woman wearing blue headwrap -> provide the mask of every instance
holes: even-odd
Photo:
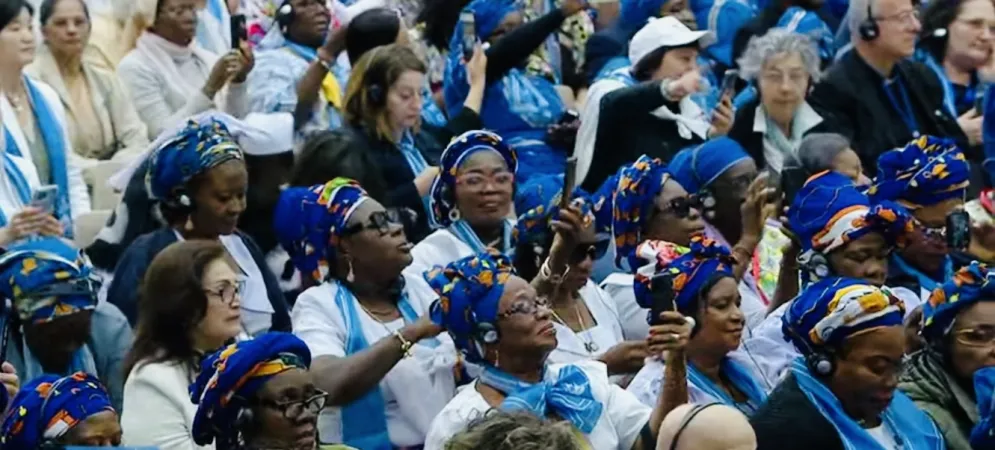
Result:
[[[520,181],[526,180],[533,174],[554,174],[563,172],[566,149],[547,143],[547,130],[556,125],[563,115],[565,106],[552,82],[539,76],[526,74],[520,67],[534,50],[542,45],[550,34],[557,31],[566,18],[585,9],[588,5],[582,0],[564,0],[559,8],[536,20],[523,25],[521,13],[513,0],[475,0],[463,10],[473,14],[475,21],[474,31],[478,40],[491,44],[486,51],[488,60],[486,74],[488,85],[484,92],[481,116],[485,127],[501,135],[520,153],[523,166]],[[465,49],[463,23],[458,22],[450,42],[444,86],[445,104],[450,115],[461,109],[470,87],[464,55],[472,49]]]
[[[672,357],[687,357],[687,372],[688,400],[693,403],[719,402],[734,407],[751,416],[763,403],[773,385],[751,372],[746,356],[732,353],[739,347],[745,327],[745,318],[739,307],[740,300],[736,280],[733,276],[733,260],[726,249],[712,240],[700,236],[693,238],[689,252],[674,259],[673,244],[656,241],[646,241],[639,246],[636,253],[646,264],[637,269],[634,288],[639,305],[650,309],[654,302],[653,282],[670,282],[676,312],[695,320],[690,339],[676,354],[667,354],[667,374],[660,353],[651,352],[652,358],[629,384],[628,391],[634,394],[645,404],[653,405],[663,391],[669,377],[684,375],[671,371]],[[659,320],[648,315],[644,319],[653,323]],[[667,278],[657,277],[658,274],[669,274]]]
[[[509,255],[514,249],[512,239],[514,220],[508,218],[512,211],[519,162],[517,152],[498,135],[488,131],[470,131],[454,139],[443,153],[438,175],[432,183],[430,204],[434,221],[442,227],[417,244],[412,251],[414,261],[409,270],[416,275],[436,265],[443,265],[489,248],[495,248]]]
[[[652,448],[667,407],[661,399],[653,409],[639,403],[635,397],[609,381],[605,365],[596,361],[580,361],[569,365],[548,363],[547,357],[557,346],[557,332],[546,302],[527,281],[515,275],[509,259],[492,249],[425,272],[425,278],[440,298],[431,307],[432,320],[446,329],[468,362],[483,365],[483,371],[476,382],[462,389],[435,418],[425,446],[425,450],[442,450],[448,440],[484,411],[494,408],[528,411],[540,417],[567,421],[576,431],[579,439],[592,449],[605,450],[615,449],[622,450]],[[658,344],[665,349],[674,348],[687,334],[687,328],[682,320],[680,325],[666,324],[657,328],[660,334],[674,339]]]
[[[0,445],[9,449],[30,449],[69,446],[116,447],[121,444],[122,434],[117,412],[111,404],[111,400],[103,386],[94,376],[80,371],[67,376],[43,375],[29,382],[15,397],[0,426]]]
[[[308,370],[311,364],[311,355],[305,343],[290,333],[270,332],[251,340],[228,345],[202,360],[200,373],[190,387],[190,400],[198,407],[191,427],[195,442],[200,445],[214,444],[217,450],[263,449],[268,448],[310,450],[316,449],[318,412],[323,408],[328,394],[317,388]]]
[[[237,229],[239,217],[245,211],[248,176],[242,150],[226,123],[230,118],[205,114],[189,120],[185,126],[158,139],[147,159],[146,186],[149,197],[155,201],[166,226],[139,237],[128,247],[117,264],[107,295],[107,301],[121,309],[133,325],[137,322],[138,287],[150,263],[158,253],[175,242],[196,239],[220,241],[245,275],[246,289],[241,303],[243,323],[246,333],[253,335],[270,330],[290,330],[288,307],[278,281],[266,263],[265,256],[252,239]]]
[[[423,445],[431,420],[454,394],[459,363],[453,345],[427,317],[430,302],[436,298],[421,277],[401,271],[412,262],[411,249],[396,211],[386,209],[353,181],[339,178],[322,185],[305,188],[289,188],[283,192],[275,224],[282,243],[300,272],[321,283],[301,293],[291,315],[295,334],[307,344],[314,359],[313,372],[317,387],[329,393],[330,407],[318,420],[322,441],[337,442],[366,450],[379,450]]]
[[[908,449],[945,449],[943,436],[932,420],[896,387],[901,374],[905,341],[903,322],[904,310],[903,302],[888,292],[855,279],[829,277],[811,285],[795,300],[783,318],[784,337],[792,342],[803,355],[792,363],[790,374],[768,398],[766,403],[751,419],[757,438],[757,450],[810,450],[814,448],[831,450]]]
[[[121,312],[111,304],[97,301],[98,284],[95,280],[91,267],[80,250],[62,238],[39,238],[20,242],[7,248],[0,256],[0,296],[10,300],[13,308],[4,327],[10,338],[6,343],[6,357],[12,369],[27,381],[45,374],[68,375],[80,370],[99,378],[108,388],[115,405],[120,407],[123,400],[123,385],[122,360],[132,343],[132,332]]]
[[[943,433],[948,450],[972,450],[970,441],[971,430],[979,421],[979,414],[988,415],[987,409],[978,410],[978,405],[986,402],[985,393],[975,390],[975,378],[981,369],[995,365],[995,273],[986,265],[975,262],[956,273],[953,278],[934,291],[923,311],[924,322],[921,333],[925,341],[925,347],[912,355],[906,364],[898,387],[933,419]]]

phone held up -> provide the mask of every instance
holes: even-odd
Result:
[[[237,50],[241,48],[241,43],[248,41],[248,37],[247,20],[245,14],[236,14],[231,16],[230,27],[231,44],[233,49]]]
[[[720,87],[719,97],[721,99],[726,96],[730,96],[730,101],[735,94],[736,85],[740,77],[738,69],[729,69],[724,72]]]
[[[667,271],[655,274],[651,282],[652,304],[650,311],[650,325],[655,326],[663,324],[660,316],[663,312],[676,310],[673,288],[673,275]]]
[[[563,209],[569,206],[571,201],[571,197],[574,189],[576,173],[577,159],[576,157],[567,158],[564,179],[563,189],[561,194],[559,207]]]
[[[963,209],[958,209],[951,212],[946,219],[946,239],[948,247],[953,250],[963,251],[967,249],[970,243],[971,237],[971,220],[967,211]]]
[[[784,206],[790,206],[797,194],[804,185],[808,177],[808,173],[804,168],[796,166],[787,166],[782,169],[780,176],[780,190],[782,193],[784,201]]]
[[[54,214],[56,201],[58,196],[59,189],[57,185],[44,185],[35,190],[32,196],[30,206],[38,208],[48,214]]]
[[[475,28],[475,19],[472,11],[464,11],[460,13],[459,19],[463,28],[462,42],[463,52],[465,60],[469,61],[473,54],[477,40]]]

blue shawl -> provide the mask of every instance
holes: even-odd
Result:
[[[736,402],[725,390],[718,386],[709,378],[702,373],[692,364],[688,364],[687,378],[689,382],[702,391],[724,404],[735,407],[748,416],[752,415],[760,406],[766,402],[767,394],[765,390],[748,370],[730,358],[725,357],[720,366],[720,370],[727,376],[734,386],[747,396],[747,401],[743,403]]]

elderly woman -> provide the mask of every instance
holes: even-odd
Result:
[[[98,286],[92,274],[92,269],[81,252],[68,241],[58,238],[37,238],[10,245],[0,257],[0,293],[12,302],[13,310],[5,331],[11,338],[5,341],[5,355],[12,369],[25,380],[32,380],[44,374],[68,375],[78,371],[83,371],[100,379],[108,387],[113,404],[119,409],[123,401],[123,385],[122,360],[132,344],[132,333],[126,319],[117,308],[110,304],[96,301]]]
[[[316,448],[316,424],[319,411],[323,408],[328,394],[316,388],[308,370],[311,364],[311,355],[305,343],[290,333],[270,332],[251,340],[232,344],[206,357],[202,363],[200,372],[190,388],[190,400],[198,405],[192,428],[195,443],[206,446],[213,442],[217,450],[233,450],[267,448],[312,450]]]
[[[4,94],[0,99],[0,114],[3,118],[4,165],[5,171],[4,181],[0,186],[0,222],[16,239],[28,234],[18,228],[26,228],[47,235],[72,234],[72,219],[91,211],[90,199],[72,148],[72,143],[65,126],[65,114],[57,93],[47,85],[24,75],[24,68],[32,62],[35,54],[35,38],[32,28],[33,8],[24,0],[8,0],[0,3],[0,88]],[[59,187],[52,211],[43,212],[25,208],[32,200],[33,192],[45,185],[55,185]],[[51,215],[61,222],[61,227],[46,217]]]
[[[747,49],[738,62],[743,79],[756,85],[760,98],[741,107],[729,136],[739,142],[760,168],[769,168],[776,172],[787,166],[798,165],[798,149],[804,135],[814,131],[825,131],[822,118],[805,100],[810,88],[819,78],[819,56],[814,43],[808,36],[779,29],[772,29],[764,35],[752,38]]]
[[[180,124],[190,116],[212,109],[219,109],[241,118],[248,112],[247,103],[246,79],[253,66],[252,54],[246,42],[240,50],[233,50],[224,55],[217,55],[201,48],[195,40],[199,9],[197,0],[141,0],[136,4],[137,14],[149,16],[151,25],[138,39],[135,49],[122,59],[117,69],[118,75],[130,94],[137,113],[148,129],[149,136],[152,140],[165,131]]]
[[[892,255],[886,285],[910,291],[908,296],[921,298],[920,303],[927,301],[933,291],[952,276],[954,269],[945,237],[947,217],[951,212],[963,206],[967,188],[969,184],[969,167],[964,155],[953,141],[929,136],[923,136],[900,148],[883,153],[878,160],[878,174],[868,192],[872,202],[894,201],[908,209],[921,226],[909,241],[909,245]],[[907,305],[911,311],[915,305]]]
[[[690,251],[673,260],[674,245],[658,241],[645,241],[637,250],[637,255],[648,264],[637,269],[634,288],[640,307],[651,308],[654,302],[653,283],[665,281],[656,274],[669,273],[674,305],[678,313],[694,319],[695,324],[687,344],[682,350],[687,356],[687,380],[689,400],[693,404],[719,402],[736,408],[747,415],[752,415],[764,402],[774,383],[762,379],[750,371],[746,355],[733,355],[734,351],[739,347],[745,327],[745,318],[739,307],[740,299],[732,269],[734,262],[727,249],[712,240],[700,236],[692,239]],[[658,355],[654,356],[633,379],[628,388],[644,404],[653,405],[660,396],[665,382],[664,365]]]
[[[118,447],[121,443],[122,432],[118,422],[118,415],[106,390],[97,378],[84,372],[77,372],[68,376],[42,375],[28,383],[14,399],[9,412],[5,416],[0,427],[0,443],[6,448],[16,449],[59,448],[66,446],[105,447]]]
[[[809,286],[793,303],[783,318],[784,334],[803,355],[792,362],[789,375],[768,398],[767,403],[750,418],[757,436],[757,450],[850,449],[944,449],[943,438],[938,428],[907,396],[895,389],[901,372],[905,343],[903,322],[904,307],[901,301],[878,288],[853,279],[829,277]]]
[[[551,421],[539,418],[529,412],[506,412],[498,410],[492,410],[484,416],[471,422],[464,431],[459,433],[446,443],[445,450],[584,450],[575,437],[575,432],[570,424],[566,422],[551,423]]]
[[[66,112],[66,123],[73,150],[84,158],[91,160],[129,160],[144,150],[148,143],[147,129],[138,117],[123,86],[117,76],[94,63],[86,54],[92,27],[90,12],[84,0],[44,0],[39,10],[39,19],[45,41],[33,64],[25,70],[33,76],[45,82],[55,89]]]
[[[275,222],[284,245],[301,274],[322,283],[301,293],[293,310],[294,333],[308,345],[314,360],[312,371],[318,388],[329,393],[330,407],[318,419],[321,440],[340,443],[364,449],[422,446],[431,420],[455,393],[455,373],[459,371],[457,352],[447,339],[436,337],[442,331],[426,318],[430,301],[435,298],[422,279],[401,272],[411,261],[411,244],[407,241],[396,211],[388,211],[351,180],[339,178],[322,185],[284,190]]]
[[[932,418],[942,432],[949,450],[972,450],[970,440],[971,430],[979,421],[979,409],[975,401],[977,392],[973,391],[975,376],[982,368],[995,366],[995,272],[985,265],[975,262],[959,271],[953,278],[935,291],[924,308],[924,324],[921,331],[926,343],[926,347],[911,356],[900,379],[899,388]]]
[[[832,133],[819,133],[813,132],[803,138],[797,149],[797,158],[798,166],[803,170],[805,177],[825,171],[834,171],[844,175],[851,179],[853,183],[862,186],[870,185],[871,181],[863,172],[863,167],[858,155],[850,146],[849,140],[840,134]]]
[[[485,250],[488,246],[507,254],[513,250],[512,236],[514,221],[507,218],[511,212],[519,161],[516,150],[498,135],[487,131],[470,131],[455,138],[444,151],[439,166],[439,174],[432,183],[430,204],[434,221],[442,227],[417,244],[411,253],[414,260],[408,271],[418,274],[436,265],[443,265]]]
[[[596,449],[633,449],[650,448],[655,440],[667,408],[662,396],[654,408],[640,404],[636,398],[610,382],[604,364],[593,361],[581,361],[568,365],[547,363],[547,355],[557,347],[556,331],[547,305],[527,282],[515,275],[509,260],[492,249],[488,252],[465,258],[426,273],[425,278],[440,297],[431,307],[432,320],[447,330],[468,362],[483,365],[483,372],[474,383],[463,388],[435,418],[425,445],[425,450],[442,450],[449,439],[488,409],[525,410],[543,418],[566,420],[577,430],[579,440]],[[688,327],[681,318],[665,312],[665,324],[654,329],[661,338],[652,340],[653,344],[668,350],[687,337]]]
[[[241,303],[243,323],[246,333],[252,336],[268,330],[290,330],[288,308],[275,275],[269,270],[262,252],[250,237],[237,230],[238,219],[245,208],[248,179],[243,153],[238,143],[226,125],[241,126],[225,117],[207,115],[193,118],[181,129],[163,136],[154,145],[154,149],[147,159],[146,185],[148,196],[154,200],[167,224],[134,240],[125,251],[117,265],[107,295],[107,301],[119,307],[134,325],[138,315],[138,288],[151,262],[158,253],[175,242],[194,239],[206,239],[220,242],[245,276],[246,290]]]

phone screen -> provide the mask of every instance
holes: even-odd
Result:
[[[460,13],[460,21],[463,27],[463,31],[462,44],[465,57],[468,59],[472,56],[476,42],[475,19],[472,12],[465,11]]]
[[[733,95],[735,92],[736,83],[739,78],[739,74],[738,70],[734,69],[729,69],[725,71],[721,84],[720,96],[729,95]]]
[[[231,41],[233,49],[241,49],[241,43],[247,41],[248,37],[247,22],[246,16],[242,14],[236,14],[231,16],[230,26],[231,24]]]
[[[41,209],[50,214],[54,213],[56,200],[58,193],[58,185],[46,185],[38,188],[33,194],[30,205]]]
[[[560,200],[560,209],[565,208],[570,204],[571,198],[575,183],[577,159],[576,157],[567,158],[564,179],[563,189]]]
[[[946,235],[948,247],[955,250],[966,250],[970,243],[971,235],[971,220],[969,214],[964,209],[959,209],[951,212],[946,219]]]
[[[781,186],[781,191],[785,202],[785,206],[790,206],[798,192],[799,192],[807,180],[808,176],[807,172],[802,167],[786,167],[782,169],[780,180]]]
[[[673,283],[673,278],[669,272],[663,272],[655,275],[652,280],[651,284],[653,303],[651,309],[650,325],[658,325],[661,323],[660,314],[667,311],[671,311],[675,310],[674,302]]]

